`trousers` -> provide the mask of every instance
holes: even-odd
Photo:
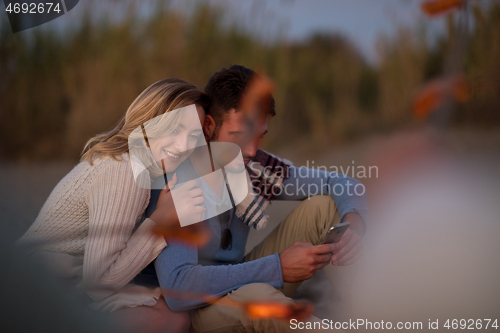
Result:
[[[290,304],[294,302],[291,297],[301,283],[284,283],[283,289],[277,289],[265,283],[254,283],[246,285],[229,293],[215,303],[205,307],[191,311],[192,331],[197,332],[264,332],[268,333],[292,331],[289,322],[278,320],[252,320],[247,317],[241,308],[226,305],[231,301],[244,302],[253,300],[279,302],[285,304]],[[281,252],[296,242],[307,242],[318,245],[331,226],[340,223],[340,216],[333,200],[330,196],[323,195],[312,197],[300,203],[264,240],[245,256],[245,262]],[[318,318],[312,316],[306,321],[317,322]]]

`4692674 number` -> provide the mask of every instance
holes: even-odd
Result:
[[[494,319],[492,322],[492,319],[475,319],[477,320],[471,319],[451,319],[453,320],[448,319],[443,326],[448,329],[486,329],[490,328],[498,329],[498,319]]]
[[[56,4],[49,2],[43,3],[25,2],[20,3],[9,3],[6,8],[6,12],[11,13],[19,14],[20,13],[39,14],[44,13],[49,13],[53,12],[60,13],[62,10],[59,2],[55,3]]]

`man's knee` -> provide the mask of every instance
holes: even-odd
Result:
[[[233,293],[237,291],[244,294],[255,295],[256,298],[259,298],[261,296],[271,292],[276,289],[270,285],[266,283],[251,283],[243,286],[239,288],[232,292]]]
[[[255,300],[262,301],[282,301],[288,303],[293,303],[293,301],[285,296],[284,294],[270,285],[265,283],[252,283],[241,287],[235,290],[230,293],[230,297],[238,301],[242,301],[242,302]]]
[[[311,220],[318,223],[318,220],[324,220],[324,222],[329,222],[334,216],[337,210],[334,200],[330,196],[326,195],[318,195],[309,198],[301,202],[297,208],[300,210],[300,214],[303,218]]]
[[[203,332],[207,331],[216,332],[248,331],[253,332],[280,332],[284,331],[282,323],[274,320],[259,320],[255,321],[248,318],[241,308],[232,307],[228,307],[226,303],[225,297],[237,302],[261,301],[276,302],[287,304],[293,303],[292,299],[288,298],[282,293],[270,285],[263,283],[252,283],[241,287],[231,292],[220,300],[211,305],[192,312],[191,315],[193,331],[198,332]]]
[[[302,227],[306,235],[308,241],[314,244],[317,244],[330,227],[335,224],[340,223],[340,217],[333,199],[327,195],[318,195],[309,198],[301,202],[297,209],[293,214],[294,218]]]
[[[328,195],[316,195],[302,201],[300,205],[302,205],[310,209],[323,210],[331,209],[332,206],[335,207],[335,203],[332,197]]]

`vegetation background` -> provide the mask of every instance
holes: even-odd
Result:
[[[271,40],[264,40],[252,32],[252,28],[242,23],[229,21],[227,9],[201,0],[189,14],[170,6],[168,1],[157,0],[152,15],[142,15],[137,1],[109,1],[105,7],[109,11],[95,18],[91,9],[94,2],[80,2],[83,19],[70,30],[40,29],[35,32],[13,34],[3,18],[0,27],[0,159],[14,161],[77,160],[84,144],[91,136],[108,129],[121,117],[135,97],[149,84],[166,77],[179,77],[203,87],[212,73],[231,64],[242,64],[266,74],[275,82],[277,117],[271,121],[266,147],[270,149],[298,145],[304,141],[317,149],[370,134],[416,124],[412,111],[413,100],[423,83],[445,73],[452,47],[463,36],[457,35],[457,11],[446,16],[447,29],[438,39],[429,39],[425,27],[401,28],[394,37],[380,37],[377,46],[378,60],[375,64],[366,60],[350,40],[338,34],[317,33],[302,41],[291,41],[277,34]],[[493,1],[486,7],[472,1],[471,33],[466,52],[465,74],[470,82],[472,98],[454,112],[451,123],[455,126],[497,126],[500,121],[500,4]],[[111,15],[117,8],[126,13],[118,18]]]
[[[471,0],[470,33],[466,42],[458,31],[458,10],[438,19],[447,21],[445,30],[437,38],[427,25],[400,28],[396,34],[380,37],[377,43],[377,61],[366,59],[353,40],[339,34],[319,32],[301,40],[289,40],[277,30],[270,38],[262,38],[250,12],[245,20],[235,21],[228,9],[207,1],[196,1],[193,10],[186,12],[172,6],[170,1],[150,0],[155,7],[148,16],[139,9],[143,1],[131,0],[109,1],[85,0],[75,8],[84,13],[68,30],[48,25],[13,35],[4,14],[0,18],[0,236],[10,240],[17,240],[33,222],[52,189],[75,165],[85,142],[94,135],[107,130],[120,118],[137,95],[153,82],[166,77],[179,77],[203,87],[212,73],[231,64],[241,64],[264,73],[274,81],[277,115],[270,123],[265,148],[300,165],[313,162],[317,166],[377,166],[381,174],[374,179],[360,179],[366,184],[374,219],[368,222],[366,253],[376,269],[369,271],[362,263],[338,270],[337,283],[332,289],[322,270],[303,284],[294,297],[314,301],[317,317],[330,319],[365,318],[358,312],[348,317],[349,304],[367,305],[382,299],[390,303],[371,306],[372,311],[386,311],[374,319],[379,320],[391,314],[400,321],[404,310],[416,320],[422,311],[424,320],[449,311],[443,318],[480,318],[492,312],[492,319],[499,313],[498,286],[500,267],[496,257],[498,245],[489,246],[480,235],[498,236],[498,203],[500,184],[500,6],[499,0]],[[450,64],[456,56],[457,42],[466,46],[462,70],[469,83],[469,100],[453,108],[447,128],[438,128],[439,135],[429,135],[414,114],[414,99],[426,83],[450,73]],[[275,202],[266,209],[272,223],[260,233],[252,231],[247,244],[248,250],[258,243],[296,206],[297,202]],[[377,285],[361,298],[352,297],[348,292],[366,284],[353,284],[353,276],[377,277],[381,271],[389,275],[373,280],[378,283],[391,282],[387,290]],[[424,199],[449,188],[450,192],[469,195],[473,198],[436,208]],[[397,203],[403,211],[393,224],[384,214],[394,212],[394,207],[386,203]],[[403,228],[424,224],[420,231],[412,229],[395,236],[391,232],[393,225]],[[391,265],[395,255],[409,260],[386,269],[377,269],[388,259]],[[409,197],[416,184],[433,181],[423,191]],[[377,252],[373,244],[391,244],[402,239],[386,252]],[[435,221],[448,221],[446,232],[435,232]],[[419,205],[418,223],[413,223],[412,205]],[[435,251],[428,256],[421,256],[422,246]],[[409,300],[417,307],[415,313],[405,306]],[[471,229],[470,221],[478,221],[482,227]],[[443,276],[441,284],[428,277]],[[101,11],[98,16],[92,9],[97,3]],[[475,199],[491,206],[473,205]],[[452,185],[443,181],[454,174]],[[457,298],[465,289],[474,292]],[[420,297],[429,297],[422,303],[415,302]],[[459,238],[449,231],[463,232]],[[476,214],[471,219],[463,210]],[[455,183],[467,187],[457,190]],[[387,298],[391,291],[398,295]],[[410,279],[404,272],[413,272]],[[455,255],[467,251],[464,257]],[[455,262],[456,266],[442,265]]]

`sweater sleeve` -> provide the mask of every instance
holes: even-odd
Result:
[[[150,232],[155,223],[149,219],[144,220],[140,226],[134,230],[138,218],[144,210],[148,202],[149,190],[143,186],[138,186],[135,182],[130,164],[126,159],[122,161],[106,161],[93,180],[87,198],[89,213],[89,232],[84,254],[83,271],[83,282],[85,286],[116,290],[124,286],[146,266],[155,259],[166,245],[165,239]]]
[[[174,311],[184,311],[199,308],[207,305],[203,300],[189,297],[190,293],[194,295],[198,293],[208,295],[221,296],[250,283],[266,283],[276,288],[283,288],[284,284],[281,269],[281,263],[278,253],[243,263],[231,265],[212,265],[206,266],[198,264],[198,249],[174,240],[169,240],[169,244],[158,257],[154,264],[160,285],[164,292],[165,299],[170,309]],[[168,292],[187,292],[187,297],[183,299],[170,297]]]

